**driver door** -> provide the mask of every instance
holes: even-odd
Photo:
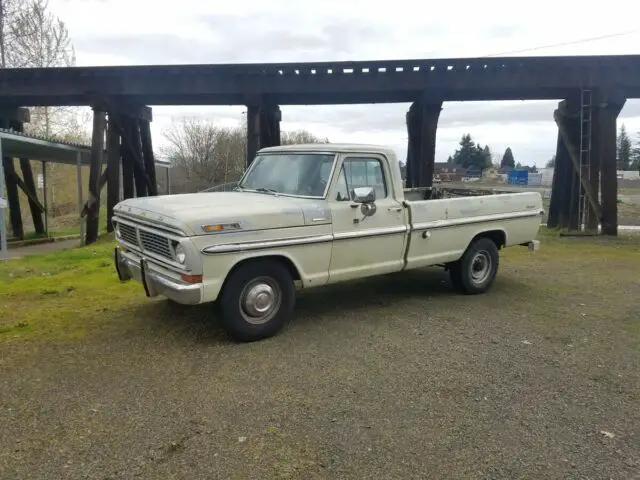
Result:
[[[334,238],[329,273],[329,283],[398,271],[404,266],[403,255],[406,239],[406,212],[400,201],[396,200],[386,157],[371,154],[363,155],[344,155],[337,169],[337,178],[327,200],[331,208]],[[376,211],[373,215],[365,217],[361,212],[361,205],[352,201],[353,190],[360,187],[373,187],[376,193]]]

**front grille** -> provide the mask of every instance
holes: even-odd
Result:
[[[119,231],[122,238],[125,242],[138,246],[138,242],[137,237],[136,228],[127,224],[119,223]]]
[[[166,258],[170,260],[174,260],[171,245],[171,239],[160,234],[141,229],[136,226],[118,222],[118,228],[122,241],[135,246],[145,252]]]
[[[139,233],[143,250],[171,259],[173,258],[169,243],[169,239],[160,235],[146,231],[141,230]]]

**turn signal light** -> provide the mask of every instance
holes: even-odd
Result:
[[[202,225],[201,228],[205,233],[221,232],[222,231],[237,230],[241,228],[238,223],[231,223],[227,224],[216,224]]]
[[[192,275],[182,274],[181,277],[184,282],[194,284],[203,282],[202,281],[203,275]]]

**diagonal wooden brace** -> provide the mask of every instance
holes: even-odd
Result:
[[[88,211],[91,207],[97,200],[93,195],[91,191],[89,191],[88,196],[89,197],[82,210],[81,214],[81,218],[85,217],[88,213]],[[105,168],[100,177],[99,182],[99,191],[103,188],[107,180],[107,168]]]
[[[7,172],[10,177],[14,179],[16,183],[30,200],[34,202],[37,206],[41,213],[45,212],[45,209],[33,192],[31,192],[24,181],[19,177],[17,173],[13,172]]]

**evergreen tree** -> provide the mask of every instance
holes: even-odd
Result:
[[[631,152],[630,165],[630,170],[638,170],[640,173],[640,132],[638,135],[638,139],[635,143],[633,147]]]
[[[469,134],[464,134],[460,140],[459,147],[453,154],[452,159],[454,164],[465,168],[474,167],[478,168],[482,170],[491,167],[491,155],[490,148],[487,146],[476,145]]]
[[[555,167],[556,159],[556,155],[554,154],[552,158],[546,163],[546,168],[553,168]]]
[[[632,144],[630,139],[626,131],[625,125],[623,124],[620,129],[617,141],[617,168],[620,170],[627,170],[630,168],[632,152]]]
[[[514,157],[512,151],[510,147],[507,147],[503,155],[500,165],[501,168],[514,168],[515,166],[515,162]]]

